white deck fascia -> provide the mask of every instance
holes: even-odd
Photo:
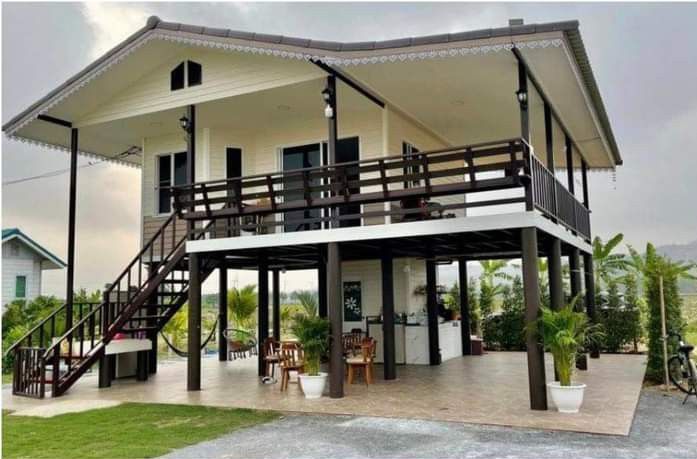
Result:
[[[586,241],[570,232],[560,225],[556,224],[534,211],[528,211],[493,215],[475,216],[390,224],[271,234],[208,239],[186,242],[187,253],[199,253],[313,244],[323,244],[331,242],[359,241],[456,233],[535,227],[585,252],[592,253],[592,248]]]

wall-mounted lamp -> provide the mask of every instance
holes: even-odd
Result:
[[[334,117],[333,100],[333,96],[332,92],[329,88],[325,88],[322,92],[322,97],[326,104],[324,111],[324,114],[326,118],[330,119]]]
[[[527,106],[528,98],[528,94],[527,92],[522,90],[518,90],[517,92],[516,90],[516,96],[520,104],[524,106]]]
[[[190,130],[190,123],[189,119],[185,116],[182,116],[179,120],[180,126],[184,131],[188,133]]]

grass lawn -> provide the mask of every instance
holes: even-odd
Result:
[[[271,421],[278,417],[277,413],[242,409],[228,409],[197,406],[128,403],[115,407],[61,415],[49,418],[10,416],[4,411],[2,417],[2,446],[3,458],[144,458],[160,456],[172,450],[214,438],[237,429]]]
[[[2,373],[2,384],[12,384],[12,373]]]

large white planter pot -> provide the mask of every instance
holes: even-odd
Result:
[[[317,399],[321,397],[324,391],[328,374],[321,371],[319,375],[313,376],[302,374],[298,376],[300,380],[300,384],[306,399]]]
[[[550,382],[546,384],[550,390],[552,400],[560,413],[578,413],[583,401],[584,393],[586,386],[585,384],[575,384],[573,383],[569,386],[561,386],[559,382]]]

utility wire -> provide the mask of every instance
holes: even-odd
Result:
[[[10,180],[2,182],[2,186],[9,186],[35,180],[58,176],[69,172],[71,168],[62,169],[48,172],[34,176],[33,176]],[[131,155],[138,154],[134,149],[138,147],[132,147],[116,156],[117,159],[125,158]],[[77,167],[81,169],[104,163],[107,159],[99,159]]]
[[[27,182],[40,179],[53,177],[61,175],[69,172],[71,168],[62,169],[48,172],[41,174],[2,182],[3,187]],[[93,166],[104,162],[104,160],[98,160],[77,167],[81,169]]]

